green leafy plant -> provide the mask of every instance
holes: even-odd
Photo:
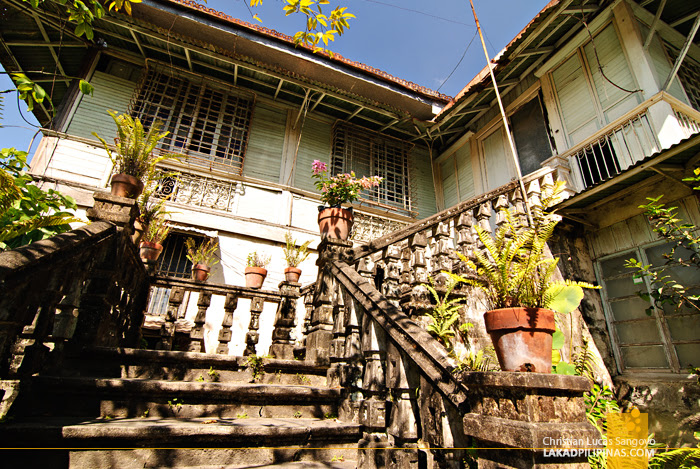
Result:
[[[195,380],[198,382],[204,382],[205,380],[204,376],[202,375],[201,375]]]
[[[215,265],[219,261],[216,258],[216,251],[218,247],[218,241],[213,238],[209,238],[205,241],[197,243],[193,238],[189,237],[185,240],[185,244],[187,252],[186,255],[187,259],[191,261],[193,265],[200,264],[205,264],[209,266]]]
[[[131,117],[127,114],[118,115],[115,111],[107,111],[116,123],[118,137],[115,143],[116,152],[112,152],[112,147],[96,133],[91,132],[103,145],[112,163],[115,173],[121,173],[136,177],[144,183],[153,178],[156,173],[156,165],[162,161],[179,157],[179,155],[164,153],[156,157],[153,152],[161,139],[167,136],[169,132],[159,133],[163,123],[157,121],[146,131],[140,119]]]
[[[332,457],[331,462],[344,462],[345,460],[346,459],[342,456],[333,456],[333,459]]]
[[[657,452],[649,461],[649,468],[654,469],[695,469],[700,467],[700,432],[694,432],[694,436],[698,443],[695,448],[682,448],[670,449],[661,452]]]
[[[261,377],[265,374],[264,365],[264,357],[255,355],[251,355],[247,357],[247,362],[252,374],[252,380],[254,381]]]
[[[239,419],[247,419],[248,417],[248,416],[247,412],[243,412],[236,415],[236,418]]]
[[[296,411],[293,416],[294,418],[298,418],[297,419],[302,417],[302,412],[300,411]]]
[[[266,268],[266,267],[270,261],[271,257],[268,255],[259,254],[255,250],[247,255],[247,261],[246,265],[249,267],[255,267]]]
[[[337,419],[338,417],[338,415],[336,413],[332,412],[327,412],[325,413],[323,418],[327,420]]]
[[[293,239],[291,233],[287,232],[285,235],[285,240],[286,244],[283,250],[284,257],[289,267],[296,267],[300,264],[310,255],[309,246],[312,240],[309,240],[300,245],[298,245],[296,240]]]
[[[72,229],[68,223],[83,221],[75,217],[70,210],[74,210],[78,207],[73,199],[51,189],[47,191],[42,190],[34,184],[32,176],[27,172],[26,153],[12,148],[0,150],[0,251],[25,245]]]
[[[168,400],[167,403],[172,413],[179,414],[182,409],[184,402],[181,400],[177,398],[173,398],[172,400]]]
[[[492,309],[516,307],[549,308],[562,313],[567,313],[576,308],[583,297],[582,288],[598,288],[586,282],[555,282],[553,278],[558,262],[558,258],[549,257],[547,251],[547,243],[551,238],[560,217],[548,211],[560,199],[564,183],[558,182],[552,189],[543,191],[540,205],[532,208],[532,224],[522,223],[512,209],[501,209],[505,219],[494,235],[476,224],[475,230],[485,249],[474,251],[476,263],[457,253],[462,261],[477,273],[477,280],[464,276],[463,281],[484,291]]]
[[[306,385],[310,385],[311,383],[311,381],[309,377],[300,373],[297,373],[296,376],[297,380],[302,384]]]
[[[211,381],[218,382],[220,379],[220,373],[216,370],[213,369],[213,366],[210,366],[210,368],[207,372],[208,376],[210,377]]]
[[[662,255],[667,260],[663,266],[645,264],[634,258],[627,260],[625,266],[636,270],[634,277],[639,279],[647,278],[652,287],[650,292],[641,291],[636,294],[652,305],[646,309],[647,315],[651,315],[655,307],[660,309],[667,306],[676,310],[686,307],[700,313],[700,294],[690,291],[681,280],[689,277],[700,268],[700,236],[696,230],[696,226],[683,220],[678,216],[678,207],[668,207],[660,201],[664,195],[656,197],[647,197],[648,203],[638,207],[645,210],[645,214],[650,222],[654,231],[662,238],[671,243],[671,251]],[[683,180],[698,185],[693,188],[700,191],[700,168],[696,168],[693,176]],[[678,269],[684,271],[671,274],[670,269]]]
[[[433,297],[435,304],[432,308],[425,313],[432,320],[427,327],[427,331],[432,335],[450,352],[454,351],[453,339],[456,333],[456,325],[460,319],[459,312],[464,302],[464,297],[458,296],[450,298],[454,290],[460,283],[465,282],[463,278],[454,274],[448,273],[449,277],[445,285],[445,290],[443,296],[436,290],[433,278],[430,278],[430,284],[424,284]]]

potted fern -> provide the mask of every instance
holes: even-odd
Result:
[[[164,215],[158,215],[157,217],[153,218],[144,230],[142,239],[139,245],[140,255],[141,259],[145,261],[156,261],[163,250],[163,242],[171,231],[171,226],[168,224]]]
[[[287,232],[285,236],[286,245],[283,251],[285,260],[288,266],[284,271],[286,282],[298,282],[302,271],[297,267],[310,255],[309,248],[311,241],[311,239],[300,245],[297,245],[296,240],[293,239],[291,233]]]
[[[270,260],[270,256],[266,255],[261,255],[254,251],[248,254],[247,259],[247,265],[245,269],[245,273],[246,287],[260,289],[263,284],[267,274],[266,267]]]
[[[195,281],[202,282],[206,281],[210,275],[211,267],[217,263],[216,255],[216,251],[218,247],[218,243],[216,239],[210,238],[206,241],[198,243],[192,238],[188,237],[185,242],[187,252],[186,257],[192,262],[192,277]]]
[[[147,177],[155,172],[156,164],[166,159],[177,157],[172,154],[165,154],[155,157],[153,152],[160,140],[170,132],[159,133],[162,125],[159,121],[154,122],[150,129],[146,131],[138,118],[135,119],[126,114],[119,115],[114,111],[108,111],[115,122],[118,136],[115,142],[116,151],[112,152],[111,146],[95,132],[91,133],[100,140],[113,164],[114,173],[111,179],[111,194],[123,197],[136,198],[143,190]]]
[[[505,371],[529,371],[547,373],[551,372],[552,360],[552,336],[556,329],[555,312],[568,313],[577,308],[583,296],[583,288],[597,288],[585,282],[557,281],[552,280],[559,260],[548,256],[546,244],[550,239],[560,216],[546,212],[558,201],[564,185],[559,182],[553,189],[542,194],[542,206],[533,208],[532,223],[528,225],[520,224],[512,211],[503,209],[505,221],[493,235],[475,225],[477,234],[484,247],[484,251],[476,250],[474,263],[460,255],[461,259],[476,273],[476,277],[461,276],[461,280],[482,290],[493,309],[485,313],[484,318],[487,331],[491,337],[501,368]]]

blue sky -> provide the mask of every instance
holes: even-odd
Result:
[[[486,64],[468,0],[347,0],[342,2],[357,18],[350,22],[350,29],[330,46],[332,50],[348,58],[380,69],[398,77],[452,96],[456,95]],[[549,0],[474,0],[491,58],[499,51],[547,4]],[[263,21],[262,25],[291,36],[304,25],[301,18],[285,17],[281,9],[284,0],[264,0],[262,7],[250,9],[245,0],[209,0],[207,6],[252,23],[252,13],[257,13]],[[0,133],[0,147],[14,147],[25,150],[36,131],[36,120],[26,112],[26,104],[18,105],[31,125],[25,122],[18,113],[16,94],[5,94]],[[0,91],[14,87],[6,75],[0,75]],[[38,137],[33,144],[32,152],[36,147]],[[331,1],[331,5],[337,5],[338,1]]]

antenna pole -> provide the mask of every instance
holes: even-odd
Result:
[[[522,176],[521,168],[519,162],[514,142],[512,138],[505,111],[502,102],[490,58],[485,44],[484,39],[478,18],[474,7],[473,0],[469,0],[486,59],[499,107],[503,122],[506,135],[510,146],[512,158],[516,169],[518,181],[523,198],[525,206],[529,224],[533,226],[533,220]]]

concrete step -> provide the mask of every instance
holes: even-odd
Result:
[[[249,382],[322,386],[326,385],[326,373],[329,366],[320,366],[315,363],[297,360],[281,360],[263,357],[239,357],[191,352],[163,351],[120,348],[100,348],[85,350],[72,360],[73,366],[68,367],[67,375],[133,378],[167,380],[217,382]]]
[[[171,468],[233,468],[271,466],[295,462],[302,464],[281,467],[325,467],[342,468],[353,467],[357,454],[357,442],[361,435],[359,425],[331,420],[307,419],[153,419],[100,419],[88,421],[42,418],[0,424],[0,437],[4,447],[27,448],[71,448],[51,451],[0,451],[3,461],[21,460],[23,467],[30,467],[75,468],[107,468],[134,469],[166,467]]]
[[[13,415],[20,416],[34,415],[99,417],[116,418],[161,417],[193,418],[206,417],[232,418],[238,417],[243,419],[247,417],[316,418],[337,414],[337,404],[341,394],[341,389],[298,385],[195,382],[121,378],[50,377],[37,376],[32,379],[28,392],[22,392],[13,409]]]

